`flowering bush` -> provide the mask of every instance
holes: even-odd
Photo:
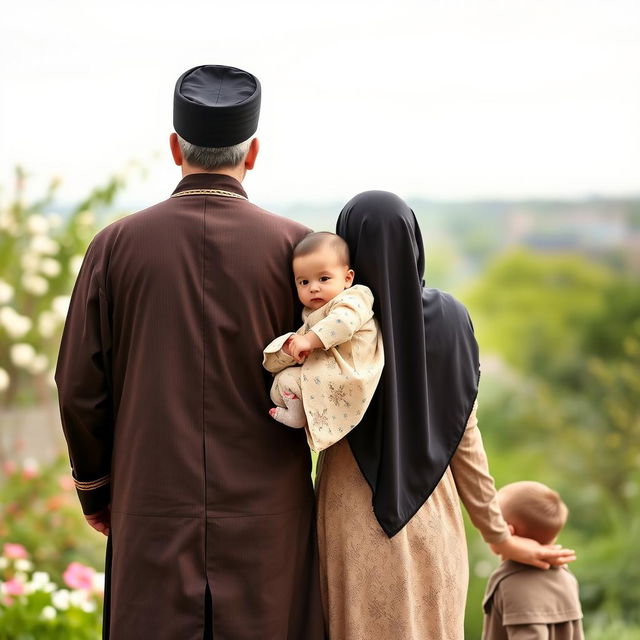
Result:
[[[7,462],[0,471],[0,539],[19,543],[30,550],[32,560],[40,570],[48,572],[56,580],[62,580],[65,569],[73,562],[78,560],[96,567],[103,566],[105,538],[88,526],[82,514],[70,473],[67,459],[62,457],[53,463],[42,467],[33,459],[27,458],[20,464]],[[13,548],[9,545],[9,552],[14,553]]]
[[[45,212],[51,207],[58,182],[54,179],[43,199],[30,203],[25,201],[25,174],[19,168],[16,172],[16,185],[13,200],[0,207],[0,402],[6,406],[51,400],[53,381],[53,366],[69,302],[69,293],[82,262],[86,248],[99,226],[92,208],[111,203],[117,192],[125,184],[122,177],[114,177],[104,187],[96,189],[67,216]]]
[[[77,562],[71,563],[63,574],[66,587],[61,588],[51,580],[47,572],[34,570],[34,566],[25,547],[15,543],[5,543],[0,558],[0,640],[36,638],[40,640],[64,639],[89,640],[99,637],[101,626],[102,599],[104,588],[104,575]]]

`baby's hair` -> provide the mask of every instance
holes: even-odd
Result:
[[[505,520],[516,528],[517,535],[532,538],[543,544],[547,544],[553,541],[562,529],[566,522],[568,514],[568,509],[558,493],[541,483],[532,481],[521,481],[505,485],[498,492],[498,500]]]
[[[340,262],[346,266],[350,266],[350,258],[348,244],[339,236],[330,232],[315,232],[307,235],[295,246],[292,259],[308,255],[319,249],[322,245],[328,245],[335,251]]]

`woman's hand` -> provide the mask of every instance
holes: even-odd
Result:
[[[503,541],[499,543],[490,545],[493,552],[499,555],[503,558],[530,565],[543,569],[549,569],[551,565],[560,566],[573,561],[576,559],[575,551],[570,549],[565,549],[558,545],[542,545],[533,539],[521,537],[516,535],[511,535]]]

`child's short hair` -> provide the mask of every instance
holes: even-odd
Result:
[[[565,525],[568,514],[568,509],[558,493],[541,483],[532,481],[521,481],[505,485],[498,492],[498,500],[505,520],[514,526],[518,535],[534,539],[543,544],[547,544],[553,541]]]
[[[350,261],[349,248],[344,239],[336,234],[329,232],[316,232],[306,235],[294,248],[292,260],[312,253],[324,245],[329,245],[336,253],[338,258],[343,265],[350,266]]]

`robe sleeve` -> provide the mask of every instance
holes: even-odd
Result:
[[[499,543],[509,536],[508,526],[503,517],[498,503],[494,480],[489,472],[488,463],[480,432],[477,426],[476,403],[469,419],[463,436],[450,464],[458,492],[474,526],[479,530],[484,540],[488,543]]]
[[[296,360],[291,356],[284,352],[282,348],[284,344],[290,336],[295,335],[292,331],[273,340],[263,351],[263,365],[265,369],[275,374],[290,366],[298,364]]]
[[[367,287],[357,285],[348,290],[336,300],[326,317],[314,324],[311,329],[318,337],[322,343],[325,350],[351,340],[355,332],[362,328],[373,316],[373,295]]]
[[[111,373],[111,334],[109,304],[103,280],[101,252],[95,238],[88,249],[74,287],[64,328],[55,374],[63,429],[69,452],[73,478],[84,513],[90,515],[100,511],[110,503],[110,473],[113,437],[113,403]]]

